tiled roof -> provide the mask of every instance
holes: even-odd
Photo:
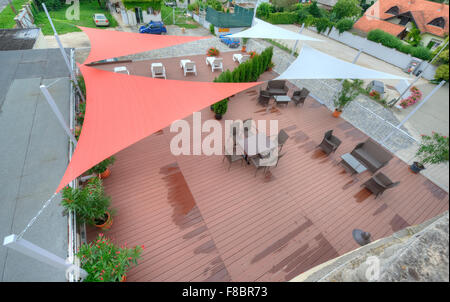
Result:
[[[369,16],[364,15],[354,24],[354,28],[358,29],[365,32],[368,32],[374,29],[380,29],[395,36],[397,36],[406,29],[405,28],[405,27],[400,25],[394,24],[387,21],[380,20]]]
[[[443,36],[449,33],[449,5],[423,0],[378,0],[367,10],[362,18],[355,24],[355,28],[365,31],[369,31],[378,28],[390,33],[394,32],[398,32],[397,27],[394,31],[387,26],[393,26],[392,23],[385,24],[384,22],[375,22],[369,19],[376,19],[379,21],[390,19],[396,15],[386,12],[391,8],[398,7],[398,15],[410,12],[415,21],[417,26],[422,33],[430,33],[439,36]],[[445,22],[444,28],[427,24],[435,19],[440,17],[444,18]]]

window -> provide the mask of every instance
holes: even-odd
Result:
[[[395,15],[398,15],[399,14],[399,10],[398,6],[394,6],[392,7],[384,13]]]
[[[431,25],[443,28],[445,27],[445,21],[443,17],[439,17],[432,20],[432,21],[427,24],[430,25]]]

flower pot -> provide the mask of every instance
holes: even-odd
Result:
[[[124,275],[121,277],[121,281],[119,282],[126,282],[126,275]]]
[[[420,171],[425,169],[425,168],[422,164],[417,162],[413,162],[413,164],[409,167],[411,172],[415,173],[413,174],[418,174]]]
[[[95,224],[95,226],[103,230],[110,229],[112,225],[113,221],[112,217],[108,211],[106,211],[105,214],[107,217],[107,218],[103,223],[99,224]]]
[[[241,50],[242,52],[246,52],[246,47],[247,46],[243,45]]]
[[[341,115],[342,111],[340,111],[336,109],[335,110],[332,115],[337,118]]]
[[[220,114],[215,114],[216,121],[217,120],[221,120],[222,119],[222,115]]]
[[[109,168],[107,168],[104,172],[100,173],[99,176],[100,179],[104,179],[110,176],[111,172]]]

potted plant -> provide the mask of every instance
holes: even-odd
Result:
[[[333,113],[334,118],[335,117],[339,117],[342,112],[343,109],[352,101],[353,101],[360,92],[360,88],[363,82],[362,80],[355,80],[351,81],[347,80],[343,80],[342,87],[337,96],[334,100],[335,110]]]
[[[449,158],[449,138],[441,135],[437,133],[433,132],[431,136],[427,135],[422,135],[422,141],[416,154],[418,161],[413,162],[410,166],[411,171],[416,174],[425,168],[424,164],[438,164],[448,162]]]
[[[213,110],[215,114],[215,118],[218,120],[221,120],[223,115],[226,113],[227,109],[227,104],[229,99],[228,98],[214,104],[213,106]]]
[[[246,52],[246,45],[248,41],[249,38],[242,38],[242,47],[241,51],[244,52]]]
[[[137,265],[137,261],[140,257],[145,246],[136,246],[133,248],[127,248],[125,245],[120,247],[111,242],[111,240],[100,233],[95,241],[85,244],[81,246],[77,255],[80,260],[80,265],[89,275],[82,281],[87,282],[124,282],[128,271],[132,265]]]
[[[272,71],[272,70],[275,65],[272,61],[270,61],[267,66],[267,71]]]
[[[219,52],[220,53],[218,49],[214,47],[210,47],[207,51],[207,56],[211,57],[215,57],[219,56]]]
[[[110,203],[110,197],[106,196],[104,190],[101,180],[95,176],[89,180],[83,188],[74,188],[67,186],[63,189],[61,205],[65,208],[66,211],[71,210],[75,212],[79,222],[91,224],[103,229],[109,229],[112,224],[112,210],[109,209]]]
[[[110,176],[111,172],[109,168],[109,166],[113,164],[115,162],[115,158],[116,157],[112,156],[108,158],[99,163],[95,166],[88,170],[88,173],[91,174],[96,174],[100,177],[98,178],[104,179]]]

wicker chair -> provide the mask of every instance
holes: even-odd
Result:
[[[375,175],[367,181],[360,186],[364,187],[370,191],[374,194],[375,194],[375,198],[376,198],[380,195],[386,190],[392,188],[396,186],[400,183],[399,181],[395,182],[392,182],[387,176],[380,172]]]
[[[377,172],[381,168],[388,164],[388,162],[394,157],[391,153],[375,142],[369,138],[365,142],[357,144],[357,145],[350,154],[353,156],[365,166],[373,173]]]
[[[340,140],[335,136],[332,135],[333,130],[330,130],[326,132],[322,141],[317,147],[319,147],[328,155],[333,152],[335,152],[341,143],[341,140]]]
[[[269,103],[271,96],[271,95],[268,91],[264,90],[260,90],[260,93],[258,99],[258,103],[264,106],[267,106]]]
[[[304,88],[302,90],[298,90],[293,93],[292,100],[295,104],[297,107],[299,104],[303,105],[306,99],[309,94],[310,93],[308,89]]]
[[[280,130],[277,136],[277,140],[279,147],[279,151],[277,152],[281,152],[282,149],[286,141],[288,140],[289,136],[284,130]]]
[[[268,81],[267,87],[267,91],[273,96],[274,95],[287,95],[289,89],[286,85],[286,81],[284,80],[270,80],[272,81]]]

